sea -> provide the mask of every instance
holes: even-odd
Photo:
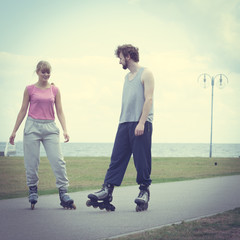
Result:
[[[155,157],[209,157],[210,144],[206,143],[152,143],[152,156]],[[112,152],[113,143],[84,143],[71,142],[67,143],[61,143],[63,155],[65,156],[82,157],[87,157],[91,156],[96,157],[110,157]],[[212,144],[212,157],[223,157],[240,158],[240,144]],[[16,152],[15,156],[23,156],[23,142],[16,142]],[[0,152],[4,152],[6,142],[0,142]],[[45,150],[41,144],[40,153],[41,156],[46,156]]]

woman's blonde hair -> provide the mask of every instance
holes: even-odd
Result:
[[[46,70],[49,71],[50,74],[51,70],[51,64],[50,66],[49,62],[45,61],[41,61],[37,64],[36,68],[36,72],[42,71]]]

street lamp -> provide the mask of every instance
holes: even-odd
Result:
[[[210,140],[210,149],[209,156],[211,159],[212,155],[212,136],[213,118],[213,99],[214,87],[215,83],[220,89],[223,89],[228,83],[228,78],[223,74],[217,74],[214,78],[212,75],[212,77],[208,74],[206,73],[202,73],[198,78],[198,82],[202,88],[208,88],[210,84],[212,87],[211,104],[211,123]]]

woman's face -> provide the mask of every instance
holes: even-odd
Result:
[[[50,77],[50,70],[46,69],[42,69],[44,70],[39,70],[37,73],[39,77],[39,80],[44,82],[48,81],[48,80]]]

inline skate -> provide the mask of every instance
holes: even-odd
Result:
[[[36,202],[37,204],[38,198],[38,191],[37,186],[30,186],[29,189],[29,195],[28,199],[29,197],[29,201],[31,204],[31,209],[34,210],[35,206]]]
[[[89,207],[94,206],[92,207],[97,208],[102,209],[100,210],[106,209],[106,211],[115,211],[115,206],[110,203],[113,199],[112,194],[114,187],[112,184],[103,184],[101,190],[92,194],[89,194],[88,197],[90,200],[87,201],[86,204]]]
[[[138,197],[135,199],[135,203],[137,204],[136,208],[136,212],[144,211],[148,209],[148,203],[150,199],[150,195],[149,186],[141,184],[139,188],[140,190]]]
[[[60,204],[64,209],[76,209],[76,205],[74,204],[74,200],[70,198],[70,197],[67,193],[67,189],[65,188],[59,188],[59,192]]]

